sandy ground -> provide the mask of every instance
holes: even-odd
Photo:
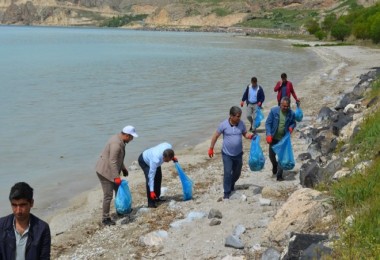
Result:
[[[193,200],[182,201],[182,188],[173,163],[165,163],[163,170],[163,187],[166,191],[164,197],[168,200],[155,209],[146,209],[145,182],[142,172],[136,163],[131,166],[128,179],[133,198],[133,212],[127,217],[117,219],[116,226],[104,227],[100,224],[102,197],[100,186],[79,196],[72,201],[70,207],[64,209],[48,219],[52,233],[52,259],[257,259],[264,249],[262,235],[271,219],[292,192],[300,187],[298,171],[301,165],[298,161],[294,170],[284,173],[285,182],[278,182],[272,177],[270,160],[267,158],[264,169],[259,172],[251,172],[248,167],[250,140],[244,140],[244,163],[241,177],[237,183],[236,191],[230,200],[222,200],[223,191],[222,184],[223,173],[220,149],[222,142],[220,137],[215,148],[216,154],[211,160],[207,155],[210,140],[183,151],[177,151],[180,164],[190,178],[194,181]],[[336,104],[338,96],[354,87],[359,80],[360,75],[379,65],[380,50],[352,46],[320,47],[310,48],[322,59],[323,67],[318,71],[314,71],[294,89],[301,100],[304,113],[304,121],[299,124],[298,129],[313,123],[316,115],[322,106],[332,107]],[[245,249],[236,249],[225,246],[225,237],[230,236],[237,225],[243,225],[246,230],[240,237]],[[153,241],[158,246],[148,246],[141,242],[147,233],[162,230],[167,231],[167,236]],[[299,136],[299,132],[292,133],[292,139],[295,156],[306,151],[307,145]],[[271,198],[271,206],[262,206],[260,202],[262,189],[268,187],[278,192]],[[217,209],[222,213],[221,224],[214,226],[209,226],[211,220],[207,217],[210,209]],[[171,226],[176,221],[186,218],[189,212],[203,217],[175,227]],[[268,147],[265,142],[264,121],[258,131],[264,153],[268,155]],[[274,101],[265,102],[264,114],[266,115]],[[219,122],[215,122],[215,128],[206,133],[211,137]]]

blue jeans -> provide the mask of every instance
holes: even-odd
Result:
[[[224,169],[224,178],[223,183],[224,193],[224,197],[228,199],[232,191],[234,191],[234,187],[237,180],[240,178],[242,166],[242,158],[243,152],[240,154],[236,156],[231,156],[227,155],[222,152],[222,156]]]

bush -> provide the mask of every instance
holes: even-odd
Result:
[[[380,13],[378,14],[377,14],[371,26],[370,33],[371,38],[374,43],[379,43],[380,41]]]
[[[306,26],[307,30],[310,34],[314,34],[321,29],[320,28],[320,27],[317,21],[313,19],[311,19],[307,21]]]
[[[337,18],[335,13],[330,13],[332,14],[327,15],[324,19],[322,23],[322,29],[328,31],[330,31],[334,24],[337,22]]]
[[[351,28],[345,23],[343,21],[339,21],[332,27],[331,32],[331,36],[338,40],[344,41],[345,38],[349,36],[351,32]]]
[[[354,36],[358,39],[369,39],[370,37],[370,29],[371,27],[369,23],[365,22],[361,22],[361,23],[354,24],[352,31]]]
[[[315,37],[320,40],[324,39],[325,37],[326,39],[327,34],[323,31],[322,30],[318,30],[318,31],[314,33]]]

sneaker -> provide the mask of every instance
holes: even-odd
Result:
[[[284,181],[283,177],[281,176],[279,177],[277,177],[277,181]]]
[[[116,221],[111,220],[111,218],[105,218],[107,219],[103,219],[102,222],[103,225],[107,225],[108,226],[117,224],[114,222]]]
[[[230,198],[230,194],[224,194],[223,200],[224,199],[229,199]]]
[[[159,202],[164,202],[167,200],[161,197],[159,198],[158,198],[154,201]]]
[[[278,174],[277,173],[277,168],[278,167],[272,169],[273,176],[274,175]]]

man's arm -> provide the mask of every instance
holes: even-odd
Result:
[[[113,143],[110,144],[110,149],[109,162],[111,170],[111,175],[112,179],[120,177],[120,173],[118,165],[119,165],[119,155],[121,151],[120,148],[119,144]]]
[[[274,92],[278,92],[280,90],[281,86],[281,81],[277,82],[277,83],[274,88]]]
[[[51,244],[51,237],[49,225],[45,223],[45,226],[41,236],[41,240],[38,242],[40,242],[41,252],[39,259],[44,260],[50,260]]]

